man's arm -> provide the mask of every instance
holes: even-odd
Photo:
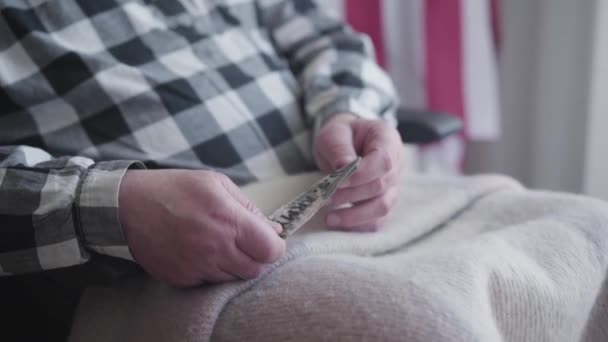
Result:
[[[336,170],[359,156],[363,157],[359,169],[334,196],[331,203],[336,206],[350,202],[352,206],[329,211],[326,217],[326,224],[333,228],[364,231],[378,230],[398,198],[401,169],[402,142],[395,127],[394,113],[398,104],[392,82],[374,60],[369,39],[356,33],[339,19],[329,17],[311,0],[259,0],[266,15],[266,21],[277,50],[287,58],[303,89],[305,109],[314,126],[313,154],[318,167],[324,171]]]
[[[260,274],[266,265],[279,259],[285,254],[285,241],[278,236],[281,227],[269,221],[240,191],[226,176],[209,171],[163,170],[132,170],[145,167],[138,161],[95,162],[84,157],[66,157],[54,158],[43,150],[26,146],[1,146],[0,151],[0,276],[41,271],[81,264],[88,261],[92,252],[134,260],[155,277],[175,285],[189,286],[207,282],[217,282],[253,278]]]
[[[81,264],[89,260],[91,251],[112,256],[132,259],[121,229],[118,212],[118,193],[121,179],[128,168],[145,168],[138,161],[116,161],[95,163],[93,160],[81,157],[63,157],[55,158],[41,149],[25,146],[0,146],[0,276],[40,271]]]
[[[352,113],[362,118],[371,119],[383,118],[394,124],[394,114],[398,104],[393,85],[390,79],[374,60],[372,43],[367,36],[355,32],[341,20],[330,16],[312,0],[259,0],[260,13],[275,45],[275,49],[287,59],[303,90],[305,110],[316,131],[335,114],[344,113]]]

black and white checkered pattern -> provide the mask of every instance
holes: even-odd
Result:
[[[131,167],[215,169],[242,183],[310,169],[311,127],[317,127],[333,113],[350,112],[369,118],[391,118],[396,104],[391,82],[374,62],[367,40],[321,10],[311,0],[0,0],[0,274],[22,273],[67,266],[87,261],[90,251],[130,258],[119,224],[117,196],[122,175]]]

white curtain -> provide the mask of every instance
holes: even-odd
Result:
[[[502,137],[498,142],[473,143],[469,149],[467,165],[468,172],[499,172],[513,176],[531,187],[576,192],[581,192],[584,179],[584,169],[586,150],[586,126],[589,110],[590,62],[594,36],[594,15],[596,1],[546,0],[509,0],[502,3],[503,40],[499,66],[502,109]]]

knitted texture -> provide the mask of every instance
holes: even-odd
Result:
[[[91,288],[81,303],[72,332],[72,341],[449,341],[607,341],[608,336],[606,327],[608,293],[604,279],[608,265],[608,204],[581,196],[527,190],[508,178],[497,176],[442,178],[416,176],[404,179],[401,198],[382,231],[375,233],[326,232],[318,216],[289,239],[287,256],[256,280],[181,290],[144,278],[114,288]],[[303,189],[320,175],[308,174],[250,186],[243,190],[260,206],[270,211]]]

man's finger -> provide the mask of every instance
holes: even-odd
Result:
[[[351,207],[347,208],[339,209],[329,212],[326,218],[326,224],[332,228],[348,228],[357,227],[372,221],[386,217],[396,202],[398,193],[397,188],[390,188],[384,195],[358,203]]]
[[[321,158],[322,157],[328,163],[332,171],[340,168],[348,164],[357,158],[357,154],[355,150],[353,139],[352,128],[348,125],[336,124],[328,127],[316,138],[315,145],[316,143],[315,149]]]
[[[356,186],[360,186],[364,184],[369,183],[377,179],[385,176],[396,167],[395,163],[386,149],[382,148],[383,149],[377,149],[372,151],[366,155],[364,155],[360,163],[356,172],[346,181],[339,188],[346,188]]]
[[[379,196],[395,185],[399,179],[399,174],[395,169],[386,175],[375,179],[370,182],[357,186],[348,187],[339,189],[332,195],[331,202],[332,205],[339,205],[349,203],[354,203],[364,201]]]
[[[272,227],[268,220],[252,213],[241,209],[234,215],[240,215],[234,219],[237,225],[236,230],[237,233],[235,242],[238,248],[254,260],[258,262],[268,264],[278,261],[285,253],[285,241],[279,237],[276,231]]]
[[[243,208],[252,213],[265,220],[277,234],[281,232],[283,228],[279,223],[273,222],[267,219],[263,212],[248,198],[245,195],[232,181],[226,178],[222,182],[223,186],[236,202],[240,204]]]
[[[358,171],[346,182],[342,186],[343,188],[365,184],[391,171],[400,167],[402,148],[402,143],[398,133],[394,128],[379,120],[373,121],[358,121],[356,127],[358,134],[355,134],[355,145],[359,145],[358,149],[361,150],[362,161]]]
[[[231,195],[234,200],[250,212],[251,212],[257,215],[263,215],[260,209],[248,198],[245,195],[236,184],[235,184],[227,177],[221,178],[221,183],[229,195]]]
[[[320,153],[317,148],[315,148],[313,154],[314,152],[314,158],[316,162],[318,169],[324,172],[329,173],[333,171],[332,167],[327,160],[325,156]]]
[[[264,269],[264,265],[254,260],[234,244],[229,252],[229,256],[224,260],[222,265],[222,269],[226,270],[230,273],[244,280],[251,279],[255,278],[261,274]]]

